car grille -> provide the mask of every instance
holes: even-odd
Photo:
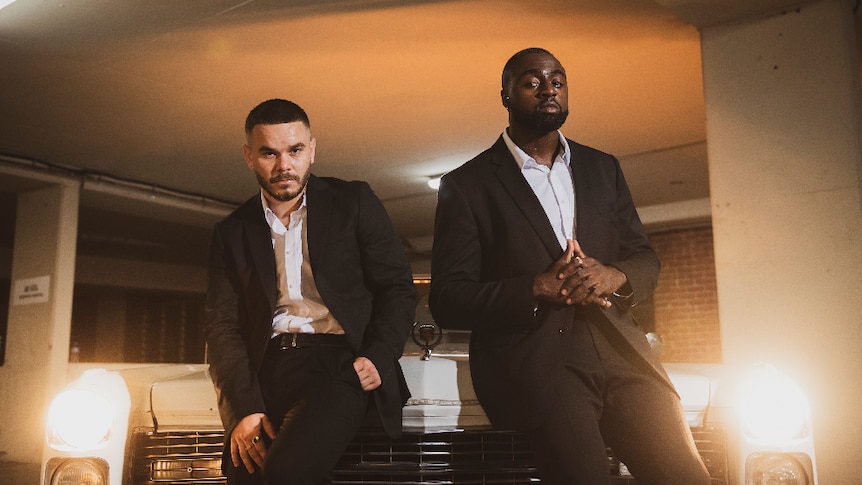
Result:
[[[334,484],[348,485],[401,484],[523,484],[532,483],[538,480],[531,453],[522,435],[509,432],[489,431],[465,431],[424,434],[406,434],[399,440],[392,441],[382,432],[361,433],[349,446],[336,468],[333,479]]]
[[[533,457],[524,437],[517,433],[487,430],[434,433],[405,433],[401,439],[392,441],[378,430],[363,430],[351,443],[334,471],[333,483],[337,485],[369,485],[526,484],[539,482],[533,462]],[[129,467],[133,485],[168,485],[221,484],[225,482],[220,470],[223,433],[162,433],[140,432],[133,435]],[[724,429],[713,427],[699,427],[691,428],[699,451],[711,475],[713,485],[727,485],[727,456]],[[609,450],[609,461],[614,485],[636,485],[637,481],[628,474]]]
[[[220,469],[224,436],[223,432],[197,432],[167,433],[137,432],[132,435],[131,450],[128,467],[133,485],[164,485],[225,484],[225,479]]]
[[[712,485],[724,485],[729,484],[727,443],[726,436],[724,429],[719,427],[693,427],[691,429],[695,442],[697,448],[703,460],[710,475]]]

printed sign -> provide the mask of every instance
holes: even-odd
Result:
[[[50,276],[42,276],[38,277],[25,279],[15,281],[14,285],[13,300],[13,305],[22,305],[47,302],[49,298],[50,282]]]

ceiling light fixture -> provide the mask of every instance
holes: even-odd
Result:
[[[438,190],[439,188],[442,175],[437,175],[429,178],[427,182],[428,186],[434,190]]]

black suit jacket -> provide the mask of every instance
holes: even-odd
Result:
[[[433,251],[430,306],[435,319],[442,327],[472,329],[470,359],[475,390],[492,423],[498,427],[526,429],[537,424],[555,389],[563,348],[558,344],[560,329],[585,320],[611,327],[622,336],[647,369],[669,385],[671,384],[629,311],[630,306],[651,293],[657,282],[660,264],[647,239],[617,160],[612,156],[569,140],[577,209],[577,238],[585,254],[624,272],[635,294],[630,301],[613,297],[613,306],[605,311],[597,306],[563,306],[536,302],[532,296],[533,277],[547,270],[563,253],[545,213],[501,136],[490,149],[443,177],[439,191]]]
[[[307,188],[307,237],[310,263],[321,298],[344,329],[347,339],[357,356],[366,356],[375,364],[382,378],[382,386],[372,392],[385,430],[392,436],[400,435],[402,406],[410,396],[398,361],[413,324],[416,300],[411,270],[385,209],[366,183],[311,176]],[[258,194],[214,226],[209,257],[206,326],[210,372],[217,392],[219,411],[227,434],[244,416],[265,410],[257,376],[272,332],[271,324],[277,297],[276,268],[270,233]]]

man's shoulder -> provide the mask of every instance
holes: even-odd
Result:
[[[514,160],[514,159],[501,135],[494,144],[460,166],[450,172],[456,174],[456,176],[468,176],[477,172],[485,172],[491,166],[497,166]],[[613,155],[593,147],[585,145],[568,138],[565,139],[569,145],[573,159],[581,158],[608,159],[616,158]]]
[[[312,175],[309,180],[309,187],[317,189],[332,189],[338,191],[357,191],[369,185],[366,181],[358,180],[347,180],[330,176],[316,176]]]
[[[262,218],[262,206],[259,192],[241,204],[226,216],[216,223],[217,226],[228,226],[236,224],[251,217],[258,213]]]
[[[361,180],[347,180],[334,177],[321,177],[313,176],[309,179],[307,194],[307,203],[309,207],[318,206],[321,202],[331,204],[337,207],[347,208],[351,213],[361,206],[366,206],[369,202],[373,204],[380,204],[379,199],[368,182]]]
[[[342,200],[349,204],[354,204],[359,200],[366,200],[369,196],[376,197],[368,182],[361,180],[347,180],[335,177],[323,177],[311,175],[308,185],[308,203],[311,204],[322,198],[327,198],[335,202]]]

